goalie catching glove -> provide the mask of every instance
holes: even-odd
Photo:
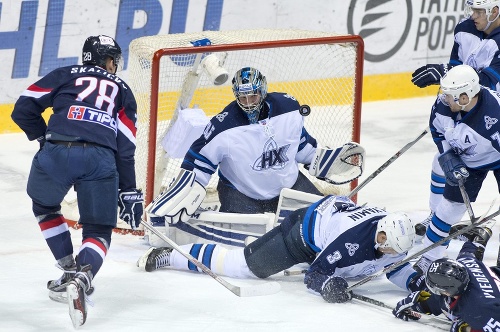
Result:
[[[182,169],[179,174],[166,190],[158,196],[148,205],[147,210],[150,218],[165,217],[165,221],[169,223],[174,224],[180,221],[187,222],[196,211],[201,204],[206,194],[206,189],[195,180],[196,175],[191,171]]]
[[[354,180],[362,175],[364,166],[365,149],[357,143],[353,142],[349,142],[334,150],[332,149],[317,147],[313,161],[309,167],[309,173],[313,176],[330,183],[337,185],[345,184]]]

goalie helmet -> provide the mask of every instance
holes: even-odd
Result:
[[[479,77],[476,71],[471,67],[467,65],[459,65],[450,69],[442,78],[440,82],[442,92],[447,95],[451,95],[456,102],[458,101],[461,94],[464,93],[469,97],[469,102],[480,90]],[[466,106],[465,104],[460,106]]]
[[[387,239],[384,244],[379,245],[380,248],[392,248],[398,253],[405,253],[413,247],[415,239],[415,230],[413,222],[405,212],[393,212],[378,221],[377,229],[377,233],[382,231],[385,232]]]
[[[267,95],[267,84],[266,77],[257,69],[249,67],[245,67],[237,71],[232,81],[232,89],[237,102],[240,107],[247,115],[251,123],[255,123],[257,122],[262,105]]]
[[[95,65],[100,67],[106,69],[106,62],[108,58],[112,58],[116,67],[115,72],[122,69],[123,65],[122,52],[120,47],[112,37],[107,36],[103,35],[97,36],[91,36],[87,38],[83,46],[82,53],[82,63],[85,65]]]
[[[461,294],[466,288],[470,280],[469,275],[465,267],[457,261],[447,258],[441,258],[431,263],[426,273],[426,284],[431,292],[440,295],[455,296]]]

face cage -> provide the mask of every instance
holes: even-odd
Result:
[[[258,91],[254,91],[258,93],[246,93],[242,94],[238,93],[236,100],[238,104],[245,112],[249,113],[253,113],[260,110],[260,107],[263,101],[262,95]],[[240,100],[241,97],[247,98],[247,102],[248,100],[247,96],[259,96],[259,100],[257,102],[250,104],[249,103],[243,104]]]

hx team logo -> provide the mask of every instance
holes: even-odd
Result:
[[[392,56],[402,47],[408,36],[411,25],[412,17],[412,9],[411,0],[402,1],[400,0],[351,0],[348,15],[348,33],[360,35],[365,42],[365,60],[373,62],[380,62],[386,60]],[[401,27],[398,31],[389,31],[389,25]]]
[[[265,143],[262,155],[253,163],[252,169],[259,171],[271,168],[276,169],[280,169],[284,168],[286,164],[289,160],[286,154],[291,144],[289,144],[279,147],[275,141],[271,138]]]
[[[348,251],[349,256],[351,256],[352,257],[359,248],[359,244],[355,243],[345,243],[345,246]]]

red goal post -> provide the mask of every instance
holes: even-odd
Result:
[[[129,48],[128,82],[138,102],[138,123],[136,161],[137,187],[144,189],[146,205],[177,175],[182,158],[170,158],[162,148],[161,141],[177,118],[179,109],[200,107],[208,117],[215,115],[234,99],[231,88],[231,80],[235,72],[245,66],[258,68],[267,78],[269,92],[285,92],[295,97],[302,104],[311,106],[311,114],[305,118],[305,127],[312,136],[316,138],[321,146],[337,147],[348,141],[360,141],[362,79],[364,46],[362,38],[356,35],[337,35],[332,33],[313,31],[260,29],[256,30],[214,31],[141,37],[132,41]],[[316,186],[325,194],[347,194],[357,183],[337,186],[312,178]],[[207,188],[207,200],[217,200],[216,187],[218,178],[215,173]],[[228,81],[214,84],[214,71],[228,73]],[[211,45],[203,45],[208,39]],[[206,40],[198,46],[200,40]]]

